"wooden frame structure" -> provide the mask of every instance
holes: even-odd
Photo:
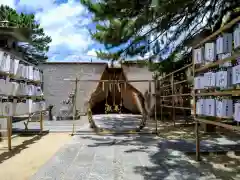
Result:
[[[107,83],[124,83],[124,88],[126,88],[127,83],[136,82],[145,82],[149,84],[148,93],[150,93],[149,100],[148,104],[149,103],[151,106],[151,99],[153,94],[151,88],[152,82],[156,93],[157,88],[156,83],[157,85],[157,80],[96,80],[88,79],[90,80],[84,79],[86,80],[81,80],[77,78],[75,79],[63,79],[66,81],[70,81],[75,82],[74,90],[75,96],[73,107],[73,115],[77,114],[76,113],[77,111],[76,104],[77,98],[78,82],[90,82]],[[157,109],[155,105],[154,113],[154,117],[156,124],[156,134],[157,132],[157,112],[156,114]],[[72,132],[71,135],[74,135],[75,131],[75,116],[73,118]],[[145,118],[150,118],[150,116],[148,112],[147,117],[145,117],[144,114],[142,114],[144,119]],[[155,104],[157,101],[157,99],[155,95]],[[86,114],[90,114],[90,116],[92,116],[91,112]],[[91,121],[92,121],[92,117],[89,117]]]
[[[209,124],[231,130],[240,132],[239,122],[238,124],[237,122],[237,126],[233,125],[230,125],[223,122],[220,121],[222,120],[217,120],[217,118],[214,118],[218,121],[209,120],[204,118],[198,118],[196,115],[196,97],[199,96],[227,96],[225,95],[239,96],[240,92],[240,89],[235,89],[237,90],[228,90],[211,92],[207,92],[201,93],[195,91],[197,90],[193,90],[193,97],[194,103],[193,110],[193,114],[195,122],[196,145],[196,160],[199,161],[200,159],[200,143],[199,128],[199,124]],[[217,66],[225,63],[234,60],[240,56],[240,51],[238,50],[234,52],[233,51],[231,57],[226,58],[221,60],[218,60],[212,63],[210,63],[202,67],[197,68],[194,64],[193,68],[193,74],[194,78],[197,72],[202,72],[207,70],[210,68],[217,67]],[[193,49],[195,49],[214,39],[219,35],[221,35],[221,33],[225,32],[231,28],[235,25],[240,22],[240,16],[239,16],[212,34],[193,47]]]
[[[1,137],[0,139],[4,140],[7,139],[8,145],[8,149],[9,151],[12,150],[12,139],[18,136],[13,136],[12,133],[12,120],[13,116],[9,116],[5,118],[7,118],[7,130],[1,130],[1,132],[7,132],[7,136],[5,137]],[[39,113],[39,120],[40,132],[38,133],[42,134],[43,132],[43,112],[48,111],[46,110],[44,111],[40,111],[29,114],[29,116],[30,116],[36,113]],[[28,128],[28,123],[31,122],[30,118],[28,118],[27,122],[24,122],[25,130],[26,133],[29,129]],[[25,113],[24,115],[26,115]]]
[[[13,117],[16,117],[24,115],[28,115],[28,119],[27,122],[23,122],[25,131],[26,133],[28,130],[28,126],[29,122],[33,122],[31,120],[31,116],[35,114],[39,114],[40,131],[40,135],[43,131],[43,113],[49,110],[41,110],[43,111],[39,111],[30,113],[13,115],[14,116],[0,116],[0,118],[7,118],[7,128],[2,130],[1,128],[0,132],[2,133],[3,132],[7,132],[7,136],[5,137],[0,137],[0,139],[4,140],[7,139],[8,143],[8,149],[9,151],[12,150],[12,139],[16,137],[12,135],[12,121]],[[26,83],[32,83],[36,85],[42,85],[42,82],[40,82],[32,80],[27,80],[23,78],[19,78],[14,76],[15,75],[4,73],[5,72],[0,72],[0,75],[15,79],[16,80],[23,81]],[[37,98],[36,96],[9,96],[1,94],[0,95],[0,99],[7,98],[19,98],[21,99],[32,98],[33,100]],[[22,62],[25,64],[32,65],[30,66],[36,67],[35,65],[29,62],[22,59],[20,59],[20,62]],[[5,51],[8,53],[12,55],[12,56],[16,56],[11,52]],[[39,70],[40,73],[43,73],[41,72],[43,71]]]
[[[174,82],[174,75],[179,72],[191,67],[193,76],[194,79],[196,72],[201,72],[213,67],[220,65],[233,60],[240,57],[240,50],[233,52],[232,56],[206,65],[202,67],[196,68],[193,58],[190,63],[181,68],[174,71],[162,77],[158,80],[161,87],[159,88],[155,95],[160,97],[160,112],[161,116],[160,120],[163,120],[162,116],[163,114],[163,108],[172,108],[172,118],[174,126],[175,124],[175,109],[191,110],[193,117],[195,125],[195,129],[196,151],[196,160],[199,161],[200,159],[200,141],[199,128],[199,124],[209,124],[220,127],[230,130],[240,132],[239,121],[236,126],[234,125],[230,125],[220,121],[215,121],[207,119],[201,118],[196,117],[196,97],[199,96],[228,96],[226,95],[239,96],[240,94],[240,89],[229,90],[210,92],[196,93],[196,89],[195,91],[194,88],[191,88],[191,92],[183,94],[179,93],[179,94],[175,93],[175,85],[187,82],[187,79],[180,81]],[[200,42],[200,43],[193,47],[193,49],[197,48],[201,46],[205,43],[212,40],[217,36],[231,28],[234,25],[240,21],[240,17],[236,18],[217,31]],[[189,107],[185,107],[181,106],[181,107],[175,105],[174,100],[175,97],[182,97],[184,96],[188,96],[193,98],[193,104]],[[162,94],[165,88],[170,88],[171,94],[164,96]],[[164,105],[165,99],[163,98],[167,98],[172,97],[170,101],[171,101],[171,105]],[[161,86],[164,82],[164,81],[171,82],[167,85]]]
[[[184,102],[183,98],[189,97],[193,95],[190,93],[179,92],[178,94],[176,91],[176,86],[178,86],[182,87],[182,84],[188,82],[188,79],[185,78],[184,80],[177,80],[176,82],[176,78],[174,76],[178,74],[180,72],[187,70],[188,68],[192,68],[193,63],[190,63],[181,68],[174,71],[162,77],[158,80],[155,80],[160,83],[160,87],[156,93],[157,94],[154,94],[157,101],[157,95],[160,99],[160,121],[164,121],[163,116],[163,108],[170,108],[172,112],[172,120],[175,127],[176,113],[176,109],[179,109],[183,111],[193,109],[190,107],[183,106]],[[180,106],[176,106],[176,99],[178,99],[181,98],[182,100],[182,102]],[[170,92],[168,95],[164,95],[164,91],[165,92],[168,87]],[[165,85],[163,85],[166,81],[170,82],[169,84]],[[170,105],[165,105],[165,102],[170,102]],[[165,98],[171,98],[170,100],[166,100]],[[189,103],[190,105],[190,100]]]

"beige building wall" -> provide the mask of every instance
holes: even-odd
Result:
[[[97,80],[101,79],[102,74],[107,66],[107,63],[86,63],[56,62],[52,62],[48,63],[41,64],[41,69],[43,70],[44,78],[43,80],[44,82],[43,88],[47,106],[51,104],[54,105],[53,111],[53,115],[57,116],[62,106],[62,101],[67,100],[70,93],[74,91],[75,82],[68,81],[64,81],[64,79],[73,79],[77,78],[81,80]],[[79,99],[77,105],[77,109],[84,113],[87,109],[87,103],[90,99],[91,95],[97,88],[98,82],[80,82],[78,87],[78,91],[77,98]],[[129,66],[123,65],[123,70],[128,80],[152,80],[152,72],[149,71],[147,67],[138,67],[137,65],[133,65]],[[132,100],[134,96],[139,96],[137,95],[130,91],[124,94],[124,103],[125,107],[131,110],[135,111],[138,106],[134,105]],[[148,91],[149,83],[147,82],[142,82],[134,83],[134,82],[130,84],[144,95]],[[152,93],[154,93],[154,87],[153,82],[151,85],[152,89]],[[152,101],[152,107],[154,101]],[[139,100],[136,101],[139,103]]]

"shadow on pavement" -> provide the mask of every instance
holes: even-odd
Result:
[[[96,142],[87,146],[93,148],[101,146],[136,146],[136,148],[129,149],[123,152],[128,153],[135,153],[140,152],[147,153],[150,161],[153,165],[149,166],[135,166],[135,173],[140,174],[144,177],[145,180],[158,180],[167,178],[180,180],[181,179],[193,180],[200,179],[206,179],[206,177],[209,179],[216,179],[216,178],[229,180],[230,179],[237,178],[238,172],[240,172],[240,155],[237,153],[234,154],[234,158],[227,155],[226,151],[236,150],[240,150],[240,145],[222,145],[212,144],[204,142],[201,143],[201,151],[204,159],[200,162],[195,162],[193,154],[195,154],[195,146],[193,142],[189,142],[182,140],[167,140],[159,139],[154,136],[138,135],[133,136],[129,135],[111,135],[102,137],[100,136],[95,137],[87,136],[81,138],[94,140]],[[223,155],[209,154],[210,151],[214,152],[215,150],[222,151]],[[156,150],[155,152],[149,149],[150,146],[155,146]],[[125,137],[126,139],[121,140],[120,138],[118,141],[117,137]],[[190,152],[191,156],[185,154]],[[218,165],[219,164],[224,166],[223,168]],[[207,151],[208,155],[209,156],[205,156]],[[214,160],[213,156],[216,156]],[[117,139],[111,138],[113,137]],[[132,139],[128,138],[132,137]]]
[[[13,146],[11,151],[6,151],[0,154],[0,163],[2,163],[6,160],[18,154],[23,150],[27,148],[28,148],[28,146],[35,143],[41,139],[43,137],[48,134],[48,131],[46,131],[41,134],[37,135],[34,136],[31,134],[27,134],[21,135],[19,137],[23,136],[27,137],[25,136],[33,136],[31,139],[23,141],[20,145],[15,146],[15,147]]]

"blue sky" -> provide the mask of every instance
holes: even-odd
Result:
[[[7,5],[17,10],[18,12],[33,13],[35,14],[36,18],[44,29],[47,34],[52,37],[52,42],[50,45],[50,50],[48,54],[49,58],[49,61],[90,61],[91,59],[94,61],[101,61],[96,58],[95,50],[102,49],[104,46],[92,40],[88,32],[88,28],[91,24],[90,14],[86,10],[80,3],[79,0],[1,0],[0,4]]]

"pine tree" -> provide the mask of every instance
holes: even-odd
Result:
[[[23,52],[25,59],[35,64],[46,61],[47,59],[46,53],[48,52],[49,48],[49,44],[51,41],[51,37],[47,36],[44,32],[43,28],[41,28],[39,23],[36,22],[34,14],[30,14],[18,13],[13,9],[7,6],[1,5],[0,8],[0,21],[9,21],[8,26],[12,27],[23,28],[29,28],[31,32],[31,36],[29,40],[32,44],[17,45],[19,46],[18,48]]]
[[[165,0],[103,0],[99,2],[88,0],[81,0],[81,2],[93,15],[93,21],[96,25],[96,32],[91,32],[93,39],[105,45],[105,48],[110,52],[97,52],[98,58],[114,60],[120,57],[143,55],[153,49],[153,57],[157,55],[162,59],[168,59],[169,62],[173,61],[179,54],[187,54],[189,51],[189,43],[193,38],[197,34],[205,29],[210,29],[211,32],[216,30],[221,26],[223,17],[228,13],[232,14],[235,9],[239,7],[240,0],[171,0],[173,1]],[[116,52],[111,50],[115,48],[119,49]],[[166,61],[165,66],[171,66]]]

